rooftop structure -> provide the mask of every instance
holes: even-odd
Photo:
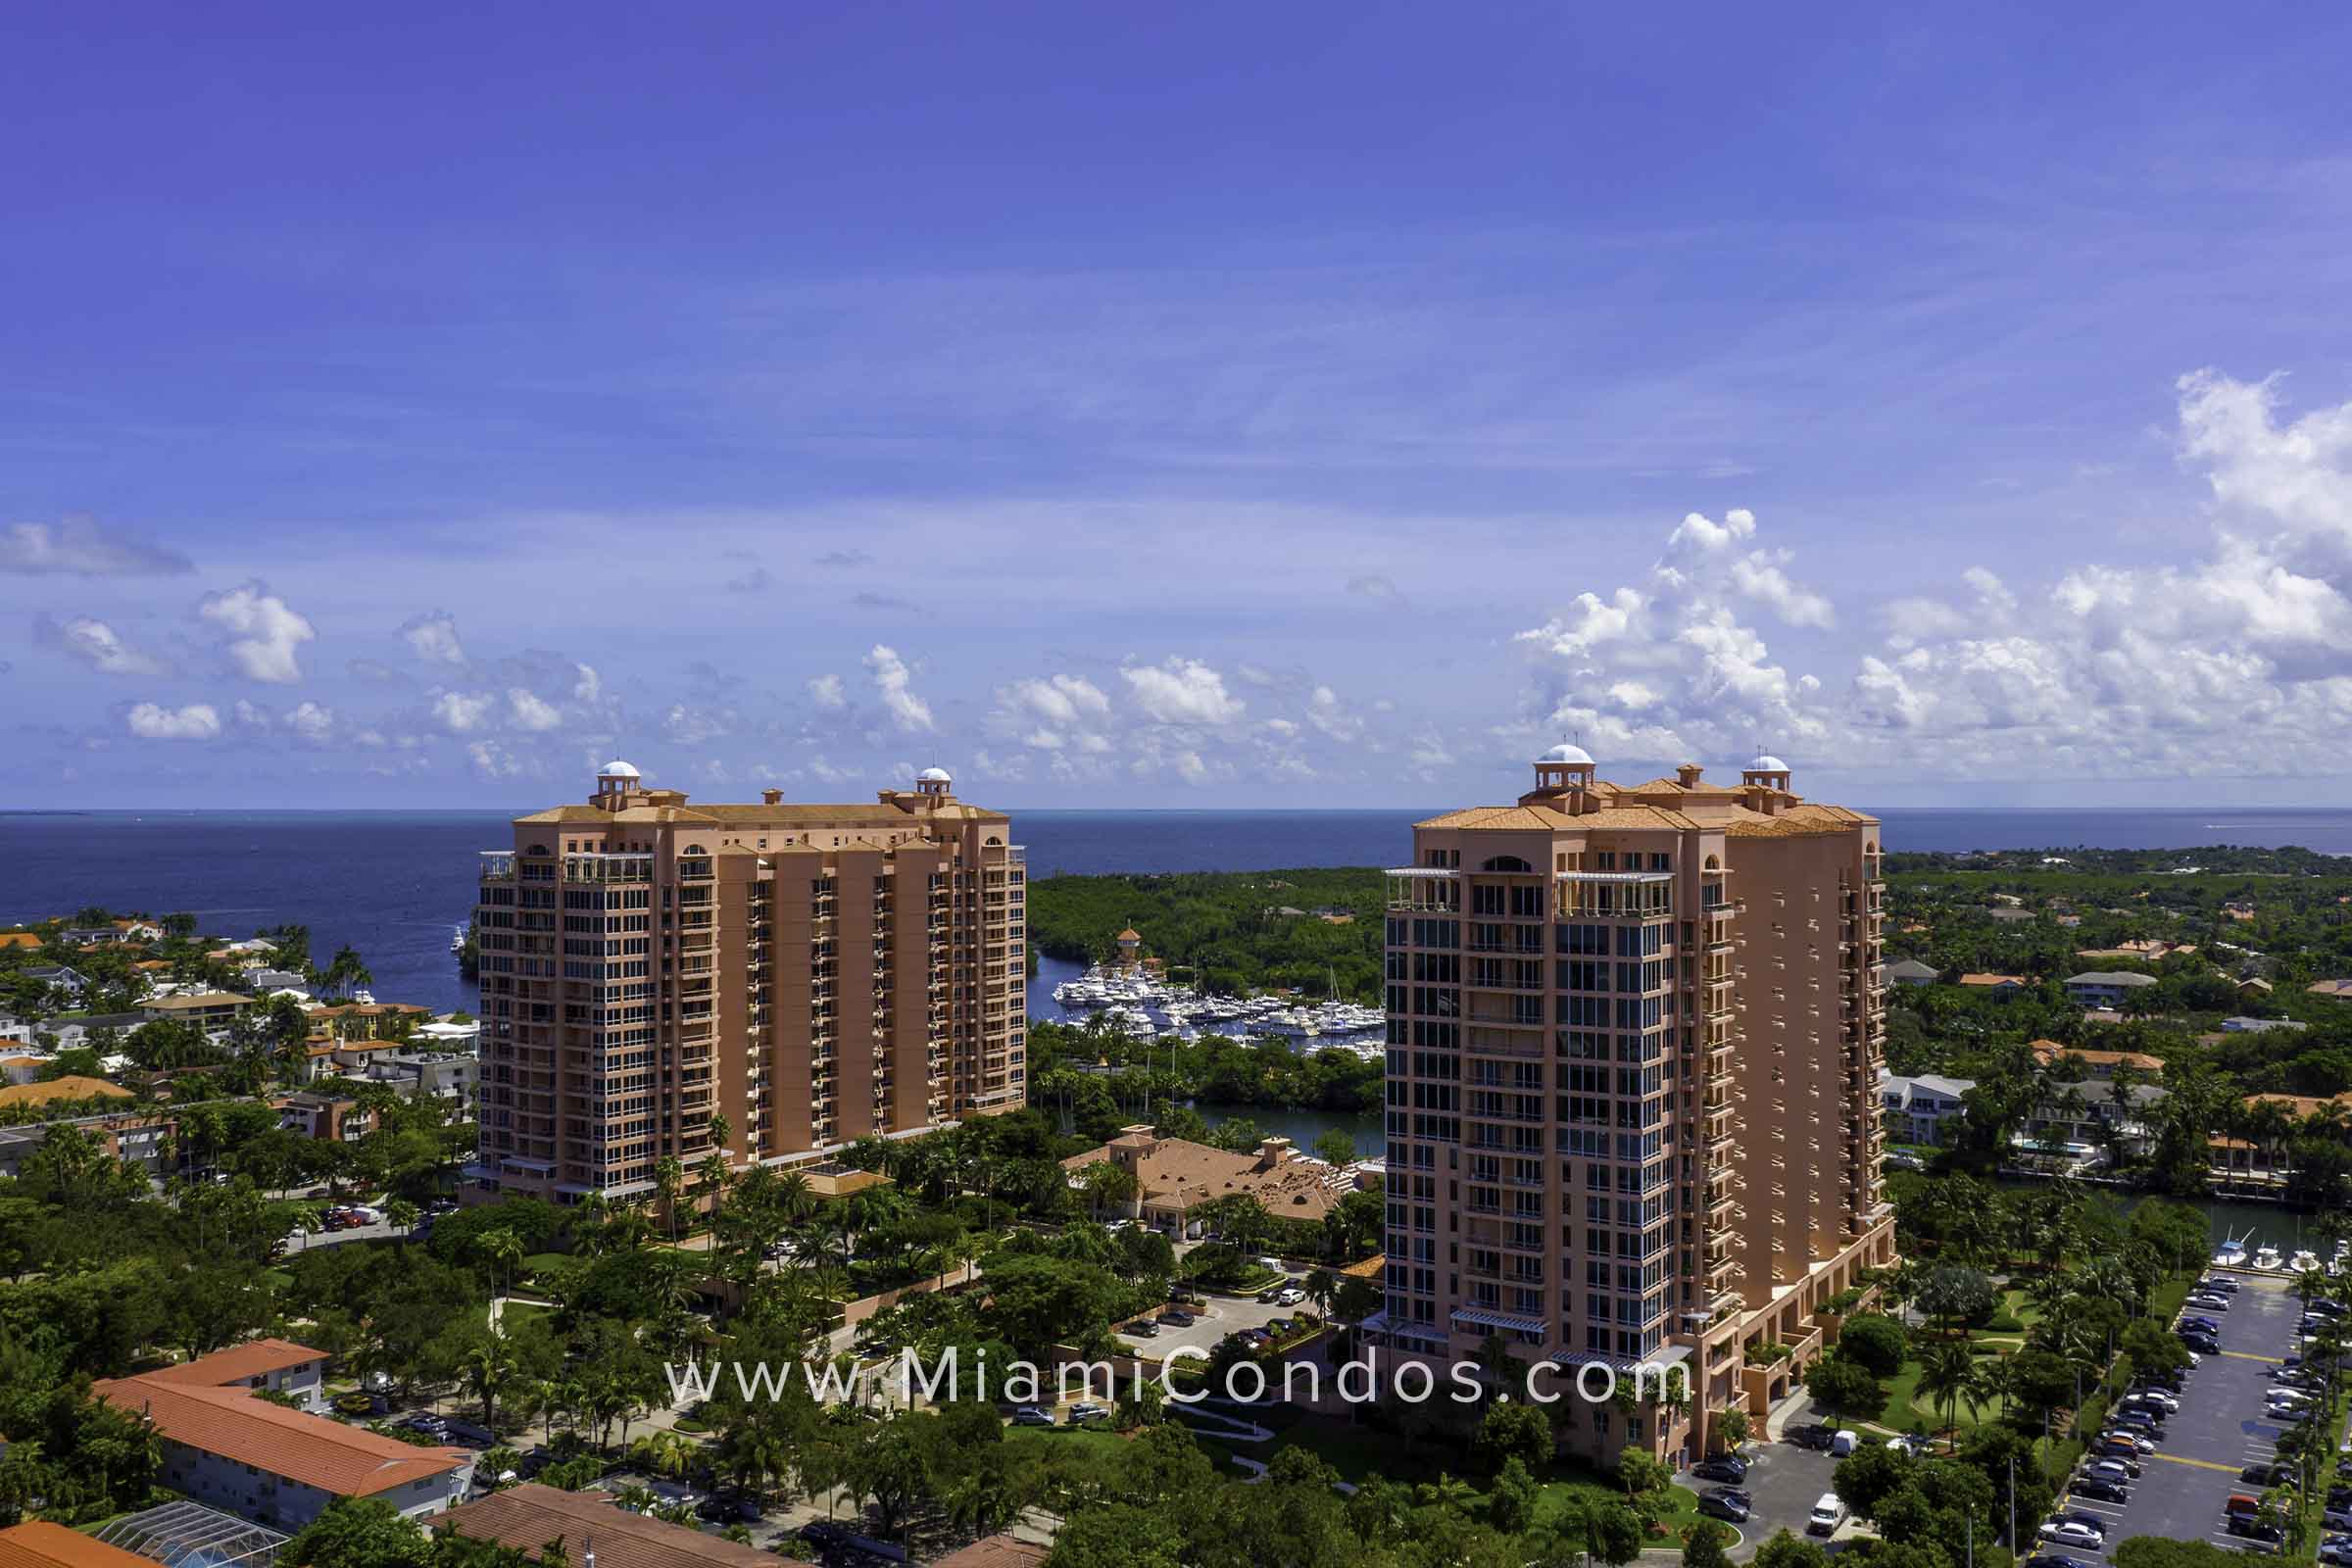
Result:
[[[114,1519],[95,1532],[96,1540],[132,1554],[135,1559],[165,1564],[167,1568],[272,1568],[290,1537],[183,1498]]]
[[[98,1099],[131,1099],[132,1092],[105,1079],[74,1075],[67,1075],[51,1080],[13,1084],[0,1090],[0,1106],[66,1102]]]
[[[1131,1216],[1178,1234],[1191,1226],[1190,1212],[1220,1197],[1252,1197],[1274,1217],[1320,1221],[1353,1186],[1352,1180],[1324,1162],[1299,1157],[1288,1138],[1268,1137],[1250,1153],[1234,1152],[1186,1140],[1159,1136],[1150,1124],[1130,1125],[1106,1145],[1061,1162],[1076,1186],[1088,1167],[1108,1160],[1138,1177],[1139,1196],[1127,1205]]]
[[[61,1525],[46,1521],[28,1521],[0,1530],[0,1568],[149,1568],[149,1560]]]
[[[484,852],[474,921],[482,989],[478,1160],[470,1170],[472,1196],[520,1193],[564,1202],[646,1193],[662,1156],[696,1163],[713,1149],[712,1116],[724,1116],[729,1164],[791,1164],[866,1136],[893,1136],[1016,1108],[1025,1101],[1025,863],[1004,814],[958,802],[945,769],[925,769],[912,790],[882,790],[871,806],[786,803],[775,789],[754,804],[693,804],[683,792],[647,787],[637,769],[617,760],[599,770],[591,798],[516,818],[512,849]]]

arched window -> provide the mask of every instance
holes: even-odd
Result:
[[[1704,861],[1703,869],[1710,872],[1719,871],[1723,868],[1720,857],[1713,855],[1708,855]]]
[[[1535,868],[1525,860],[1517,857],[1502,856],[1490,858],[1484,862],[1481,869],[1490,872],[1508,872],[1527,873],[1532,872]]]

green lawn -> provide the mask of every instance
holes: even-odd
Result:
[[[1128,1440],[1105,1428],[1090,1426],[1077,1428],[1057,1427],[1051,1432],[1036,1428],[1007,1428],[1003,1439],[1007,1447],[1032,1446],[1043,1448],[1066,1449],[1072,1446],[1091,1451],[1099,1458],[1106,1461],[1116,1456],[1124,1447]]]
[[[1941,1405],[1932,1406],[1918,1396],[1918,1384],[1923,1368],[1919,1359],[1907,1359],[1894,1378],[1888,1381],[1889,1398],[1877,1423],[1899,1432],[1909,1432],[1916,1427],[1934,1432],[1941,1429],[1945,1420]],[[1980,1406],[1963,1396],[1956,1406],[1956,1421],[1964,1429],[1996,1419],[1999,1412],[1998,1400]]]

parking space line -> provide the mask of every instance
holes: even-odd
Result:
[[[2234,1474],[2241,1467],[2160,1451],[2142,1456],[2143,1460],[2151,1458],[2171,1463]]]

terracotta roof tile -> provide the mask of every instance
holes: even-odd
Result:
[[[221,1387],[311,1362],[327,1360],[330,1352],[272,1338],[259,1340],[218,1350],[184,1363],[141,1375],[145,1378],[191,1386]]]
[[[92,1537],[48,1521],[30,1521],[0,1530],[0,1568],[155,1568],[150,1560],[96,1540]]]
[[[1048,1547],[1021,1541],[1007,1533],[1001,1533],[975,1542],[937,1560],[932,1568],[1031,1568],[1043,1562],[1049,1553]]]
[[[69,1075],[45,1082],[10,1086],[0,1090],[0,1106],[100,1098],[132,1099],[131,1092],[104,1079]]]
[[[777,1568],[775,1556],[688,1528],[633,1514],[612,1505],[611,1494],[599,1492],[568,1493],[534,1483],[521,1484],[448,1511],[431,1521],[435,1531],[447,1529],[519,1549],[535,1559],[544,1544],[562,1537],[571,1563],[582,1562],[592,1537],[597,1568],[696,1568],[716,1563],[724,1568]]]
[[[199,1387],[148,1375],[96,1382],[92,1391],[122,1408],[146,1412],[163,1438],[340,1495],[368,1496],[452,1471],[470,1462],[472,1456],[462,1449],[416,1446],[319,1416],[299,1412],[255,1396],[250,1390]]]

